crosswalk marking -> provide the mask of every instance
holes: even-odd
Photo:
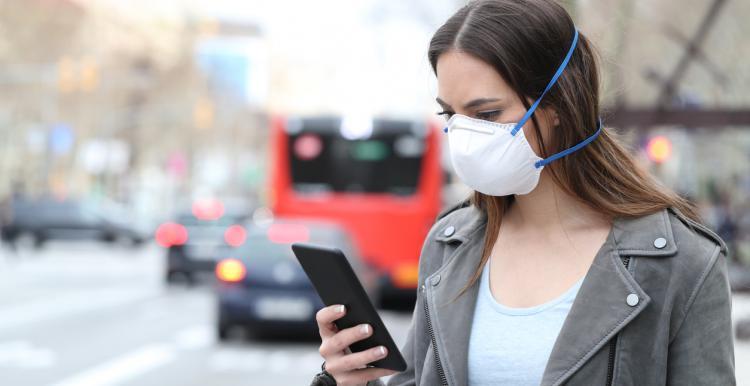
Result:
[[[212,327],[208,325],[199,325],[182,330],[175,335],[175,343],[179,349],[183,349],[190,350],[206,348],[210,346],[215,342],[214,335],[214,331]]]
[[[112,385],[120,383],[153,369],[164,365],[172,361],[176,356],[175,350],[171,345],[158,344],[143,347],[125,355],[106,362],[55,384],[52,386],[97,386]]]
[[[0,331],[25,326],[31,323],[49,320],[56,320],[76,314],[104,308],[115,308],[130,303],[135,303],[157,295],[158,291],[154,289],[138,290],[131,288],[103,289],[95,291],[91,290],[71,292],[61,296],[52,297],[42,300],[2,308],[0,312]]]
[[[36,346],[29,341],[17,340],[16,341],[0,342],[0,367],[15,367],[31,369],[45,368],[54,365],[57,359],[55,354],[51,349]]]

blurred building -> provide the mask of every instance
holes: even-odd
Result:
[[[227,0],[118,1],[114,0],[0,0],[0,194],[0,198],[14,191],[68,195],[107,195],[151,215],[167,213],[178,201],[205,194],[263,198],[261,193],[267,167],[268,118],[273,115],[358,114],[429,117],[435,110],[436,83],[425,54],[432,32],[465,1],[453,0],[396,2],[369,0],[353,2],[339,0],[246,2]],[[750,108],[750,72],[742,59],[748,54],[750,2],[734,0],[564,0],[579,29],[591,38],[602,54],[604,122],[623,132],[637,154],[664,182],[701,203],[709,223],[741,238],[750,233],[750,136],[747,123],[732,125],[619,125],[615,119],[617,109],[741,110]],[[649,139],[661,135],[671,144],[669,155],[655,163],[646,152]],[[445,190],[463,195],[460,185]],[[750,249],[747,239],[736,249]]]

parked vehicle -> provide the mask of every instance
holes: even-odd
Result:
[[[229,247],[241,245],[245,239],[247,230],[243,225],[250,216],[249,210],[246,206],[236,207],[226,207],[223,201],[216,199],[196,200],[190,207],[179,212],[172,221],[161,224],[156,231],[156,241],[166,249],[165,279],[167,283],[182,281],[192,283],[196,281],[198,275],[203,273],[210,275],[213,271],[217,261]]]
[[[7,222],[2,229],[2,239],[14,246],[29,246],[40,248],[47,242],[53,240],[96,240],[108,242],[120,242],[136,245],[142,244],[147,237],[147,233],[133,222],[131,217],[123,215],[118,215],[118,209],[108,205],[103,205],[90,201],[75,199],[58,199],[46,197],[32,199],[26,198],[15,199],[11,204]]]
[[[360,260],[360,255],[355,249],[349,234],[339,226],[329,222],[294,219],[277,219],[270,223],[251,228],[244,244],[228,252],[218,264],[215,271],[217,279],[216,291],[218,299],[216,330],[220,340],[228,339],[230,330],[237,326],[245,327],[252,335],[267,334],[275,336],[286,335],[300,335],[317,336],[315,314],[323,305],[314,288],[291,250],[291,242],[308,242],[337,247],[345,253],[372,300],[376,301],[377,275]]]

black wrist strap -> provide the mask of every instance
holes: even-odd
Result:
[[[315,375],[311,386],[336,386],[337,384],[336,380],[334,379],[332,375],[325,370],[325,360],[321,366],[321,372]]]

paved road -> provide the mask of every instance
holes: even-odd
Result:
[[[209,285],[194,287],[165,287],[161,281],[162,251],[153,245],[138,249],[83,243],[55,243],[40,251],[22,251],[16,254],[0,247],[0,384],[15,386],[52,385],[58,386],[121,385],[170,386],[211,385],[307,385],[320,364],[316,341],[301,342],[258,341],[239,338],[230,343],[220,344],[214,338],[213,319],[214,300]],[[411,313],[383,312],[384,319],[399,346],[405,337]],[[750,341],[736,345],[739,385],[750,385]],[[750,297],[737,296],[734,309],[736,314],[750,316]]]
[[[215,340],[213,320],[214,301],[209,284],[191,288],[164,286],[161,282],[161,250],[152,246],[134,250],[97,244],[72,243],[55,243],[41,251],[23,251],[15,255],[3,248],[0,263],[0,385],[52,385],[59,386],[88,385],[285,385],[307,385],[321,363],[316,341],[300,342],[259,341],[243,339],[240,335],[230,343],[220,344]],[[384,317],[400,342],[409,323],[410,314],[387,312]]]

